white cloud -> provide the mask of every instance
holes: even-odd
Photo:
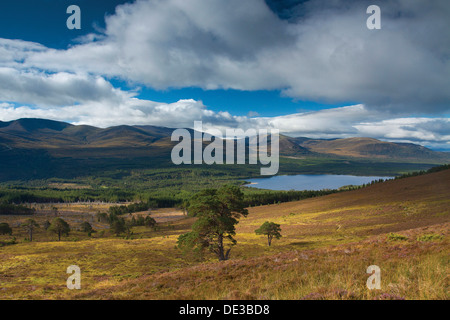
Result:
[[[43,106],[60,106],[91,101],[102,102],[106,103],[115,100],[122,100],[130,97],[134,94],[122,91],[113,87],[110,83],[100,76],[92,76],[62,72],[50,74],[35,70],[19,70],[12,68],[0,67],[0,100]]]
[[[0,66],[7,67],[12,66],[20,68],[24,60],[31,54],[40,52],[48,50],[45,46],[36,43],[19,40],[15,40],[5,39],[0,38]]]
[[[332,1],[312,0],[292,8],[290,21],[282,20],[261,0],[164,0],[139,0],[134,3],[117,7],[117,14],[107,17],[105,34],[84,36],[80,44],[64,50],[49,49],[39,44],[20,40],[0,39],[0,120],[6,121],[24,117],[37,117],[105,127],[122,124],[148,124],[171,127],[192,127],[194,120],[203,120],[205,127],[279,128],[282,133],[299,136],[328,137],[370,136],[383,139],[413,141],[428,144],[449,144],[448,118],[406,118],[405,114],[442,114],[450,109],[450,4],[444,0],[429,2],[399,0],[394,2],[380,1],[382,12],[382,30],[371,31],[366,28],[366,2],[360,1],[345,5],[341,0]],[[358,105],[276,117],[261,117],[254,113],[239,117],[226,112],[212,112],[199,101],[183,100],[170,104],[138,99],[135,93],[117,89],[107,80],[114,77],[160,89],[175,87],[228,88],[247,90],[279,89],[291,97],[331,102],[360,101]]]
[[[366,28],[366,1],[348,3],[318,0],[305,2],[296,9],[304,15],[289,22],[278,18],[262,0],[207,0],[139,0],[134,3],[117,7],[117,14],[107,17],[105,35],[89,43],[89,37],[85,37],[84,43],[65,50],[37,50],[27,53],[23,65],[57,71],[88,72],[105,76],[114,76],[160,89],[175,87],[200,87],[205,89],[228,88],[247,90],[280,89],[292,97],[329,102],[358,101],[370,108],[395,112],[444,112],[450,109],[450,19],[450,4],[445,0],[436,0],[425,5],[420,1],[379,1],[382,12],[382,29],[374,31]]]
[[[15,106],[5,103],[0,105],[0,121],[8,121],[20,118],[43,118],[61,121],[68,121],[74,124],[83,124],[101,127],[106,127],[125,124],[132,125],[152,125],[170,127],[192,127],[195,119],[201,119],[206,110],[202,103],[192,100],[181,100],[175,103],[170,104],[160,103],[134,98],[131,98],[120,101],[111,101],[106,104],[102,102],[92,101],[83,104],[58,107],[39,108],[27,106]]]
[[[450,141],[450,119],[446,118],[400,118],[396,119],[389,119],[371,123],[364,122],[354,127],[363,135],[374,137],[379,137],[392,140],[425,141],[443,142],[444,143]]]

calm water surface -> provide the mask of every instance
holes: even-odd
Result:
[[[275,190],[312,190],[333,189],[337,189],[343,186],[352,185],[360,185],[369,183],[372,181],[382,179],[391,179],[394,177],[364,176],[340,175],[287,175],[283,176],[276,176],[268,178],[261,178],[245,180],[251,182],[245,186],[257,188]]]

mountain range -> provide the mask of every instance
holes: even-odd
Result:
[[[83,172],[87,174],[106,167],[115,168],[142,168],[149,164],[153,167],[170,165],[170,155],[172,148],[177,142],[171,142],[171,135],[174,129],[154,126],[133,126],[125,125],[103,128],[84,125],[73,125],[68,123],[43,119],[31,119],[27,118],[6,122],[0,122],[0,180],[8,180],[17,178],[61,176],[61,171],[71,171],[74,167],[83,168]],[[323,139],[313,139],[302,137],[291,137],[280,135],[280,156],[290,158],[312,158],[393,160],[400,161],[441,164],[450,162],[450,153],[438,152],[419,145],[408,143],[395,143],[382,141],[371,138]],[[39,172],[46,172],[42,176]]]

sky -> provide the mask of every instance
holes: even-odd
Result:
[[[194,121],[202,120],[205,128],[276,128],[286,135],[319,138],[371,137],[387,141],[416,143],[438,150],[450,150],[450,2],[446,0],[392,0],[388,1],[340,0],[131,0],[7,0],[0,2],[0,121],[9,121],[21,118],[43,118],[104,127],[126,124],[133,125],[154,125],[174,128],[193,127]],[[69,5],[78,5],[81,11],[81,30],[69,30],[65,23],[72,14],[66,12]],[[381,9],[381,29],[370,30],[365,22],[372,15],[366,10],[373,3]]]

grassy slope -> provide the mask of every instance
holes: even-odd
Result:
[[[367,299],[378,297],[416,299],[449,299],[449,242],[448,235],[450,223],[450,169],[441,172],[378,184],[364,189],[296,202],[252,208],[248,217],[241,220],[237,229],[238,245],[232,251],[232,260],[218,264],[213,258],[202,263],[191,257],[184,257],[175,247],[177,236],[189,229],[192,219],[182,220],[159,232],[149,232],[142,228],[135,228],[135,241],[115,238],[83,240],[68,242],[44,242],[26,243],[0,248],[0,299],[16,298],[139,299],[312,299]],[[268,248],[263,237],[254,235],[254,230],[267,219],[281,224],[283,237]],[[80,265],[82,272],[82,291],[70,291],[65,288],[65,269],[72,264]],[[367,279],[366,268],[373,263],[381,267],[382,290],[369,291],[365,285]],[[409,236],[407,241],[388,241],[386,235],[389,231]],[[418,236],[431,233],[443,235],[442,239],[425,242],[416,240]]]

